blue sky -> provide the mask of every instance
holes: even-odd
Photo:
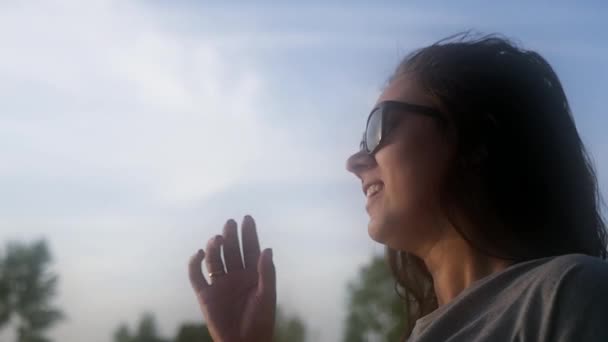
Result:
[[[604,196],[608,179],[608,142],[604,100],[608,78],[607,5],[599,1],[581,4],[509,2],[489,6],[480,1],[440,3],[365,2],[325,3],[216,2],[172,1],[61,0],[40,2],[8,1],[0,3],[0,240],[47,238],[55,256],[55,269],[62,276],[58,301],[69,317],[51,332],[58,341],[108,341],[120,321],[134,322],[142,311],[155,312],[165,335],[172,335],[179,322],[201,320],[185,275],[187,257],[221,229],[225,219],[250,214],[257,218],[263,245],[273,247],[278,270],[279,304],[303,316],[320,341],[336,341],[340,335],[344,312],[346,282],[355,276],[358,267],[383,249],[367,237],[364,201],[358,182],[343,169],[346,157],[357,148],[364,119],[395,65],[407,52],[468,28],[487,33],[499,32],[544,55],[557,71],[568,94],[579,130],[595,160]]]

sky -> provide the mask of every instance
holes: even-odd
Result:
[[[608,187],[608,146],[605,98],[608,66],[604,61],[608,53],[608,5],[604,2],[532,4],[521,1],[489,5],[483,1],[443,2],[250,2],[75,0],[22,1],[0,0],[0,242],[46,238],[54,258],[53,269],[61,278],[56,302],[68,316],[48,334],[59,341],[110,341],[119,323],[135,324],[142,312],[154,312],[164,336],[174,336],[178,324],[203,320],[187,280],[186,265],[189,256],[206,244],[207,239],[220,232],[226,219],[251,214],[257,221],[262,247],[272,247],[278,274],[278,301],[286,311],[301,315],[316,341],[339,341],[346,308],[346,283],[356,277],[358,268],[383,249],[367,236],[367,219],[359,182],[344,170],[345,159],[357,149],[365,119],[395,66],[406,53],[458,32],[471,29],[485,33],[500,33],[546,57],[563,82],[580,133],[594,160],[604,198]]]

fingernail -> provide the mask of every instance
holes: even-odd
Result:
[[[203,255],[204,257],[204,253],[203,249],[199,249],[197,253],[199,254],[197,255]]]
[[[273,251],[271,247],[268,251],[269,257],[270,257],[270,261],[273,261]]]

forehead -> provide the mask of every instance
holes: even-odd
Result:
[[[422,87],[417,83],[416,78],[409,74],[401,74],[393,79],[383,91],[378,99],[376,104],[385,101],[398,101],[427,106],[433,106],[434,102],[430,95],[422,89]]]

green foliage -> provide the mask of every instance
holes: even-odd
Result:
[[[9,281],[6,276],[7,271],[5,269],[4,261],[0,257],[0,329],[4,327],[10,320],[12,308],[11,305],[11,301],[10,286]]]
[[[128,328],[125,324],[121,324],[114,334],[114,341],[117,342],[131,342],[133,338],[132,338]]]
[[[177,336],[173,339],[169,339],[159,336],[156,321],[154,315],[150,313],[144,313],[140,319],[136,332],[132,333],[127,325],[121,324],[115,332],[114,335],[114,342],[193,342],[213,342],[207,328],[204,324],[192,324],[190,323],[182,324],[178,330]]]
[[[405,304],[395,291],[395,281],[384,258],[377,256],[372,259],[370,263],[364,266],[360,271],[357,279],[349,284],[348,289],[349,296],[348,313],[345,324],[344,342],[362,342],[371,340],[398,341],[405,330],[406,314]]]
[[[132,334],[127,326],[123,324],[114,332],[114,342],[169,342],[169,339],[162,338],[158,335],[158,331],[156,321],[154,315],[150,313],[144,313],[140,319],[136,333]]]
[[[38,241],[31,244],[26,244],[14,242],[7,245],[4,255],[0,255],[0,327],[4,327],[14,316],[18,322],[16,333],[18,342],[44,342],[49,341],[43,335],[44,331],[51,327],[63,317],[62,312],[50,303],[56,294],[56,289],[59,277],[48,270],[51,260],[51,255],[45,241]]]
[[[207,326],[203,324],[189,324],[185,323],[179,328],[178,333],[176,337],[175,342],[213,342],[212,338],[208,331]]]
[[[273,341],[276,342],[304,342],[306,339],[306,327],[304,322],[298,317],[294,315],[292,316],[286,316],[283,311],[279,308],[277,308],[275,326],[275,331]]]
[[[156,325],[156,321],[153,315],[149,313],[145,313],[142,318],[139,325],[137,337],[136,342],[165,342],[168,340],[163,339],[158,336],[158,330]]]
[[[148,313],[141,316],[137,331],[132,333],[127,325],[121,324],[115,332],[113,336],[115,342],[213,342],[213,341],[205,324],[200,324],[184,323],[178,329],[177,336],[173,339],[167,339],[159,336],[156,322],[152,314]],[[304,342],[306,339],[306,327],[304,322],[298,317],[294,315],[286,316],[280,308],[278,307],[275,328],[275,334],[273,342]]]

